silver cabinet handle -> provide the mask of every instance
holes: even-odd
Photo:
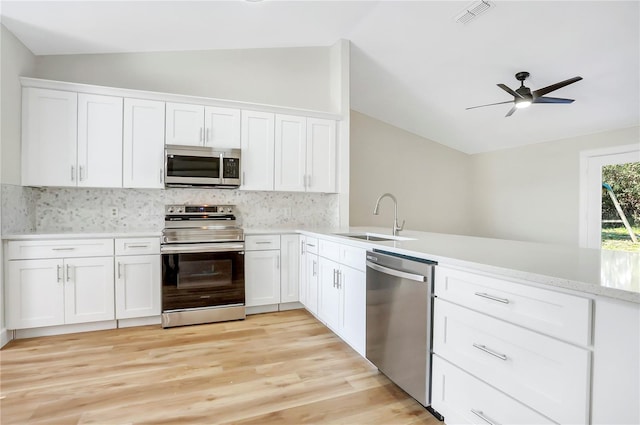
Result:
[[[504,361],[505,361],[509,358],[506,355],[499,353],[488,348],[484,345],[473,343],[473,347],[474,347],[484,352],[500,359]]]
[[[71,251],[75,249],[74,247],[65,247],[61,248],[52,248],[53,251]]]
[[[335,269],[333,269],[333,286],[334,288],[337,287],[337,270]]]
[[[419,282],[426,282],[426,277],[422,275],[409,273],[393,269],[373,263],[370,261],[366,261],[366,267],[370,268],[379,272],[394,276]]]
[[[482,411],[474,410],[476,409],[472,409],[469,411],[484,421],[488,424],[493,425],[499,425],[488,418],[486,417]]]
[[[316,266],[317,264],[315,260],[313,262],[313,276],[316,276],[317,271],[316,270]]]
[[[341,289],[342,285],[342,271],[340,270],[338,270],[337,275],[337,288],[340,289]]]
[[[71,278],[71,273],[70,264],[67,264],[66,267],[66,281],[69,282],[70,282]]]
[[[72,164],[71,169],[71,181],[73,182],[75,179],[75,168]]]
[[[495,301],[506,304],[509,304],[509,299],[504,298],[500,298],[486,293],[476,292],[475,291],[475,295],[481,297]]]
[[[137,245],[126,245],[127,248],[147,248],[150,246],[147,244],[141,244]]]
[[[159,181],[162,185],[163,181],[163,173],[164,175],[163,169],[160,169],[159,172]]]
[[[314,247],[317,245],[308,243],[306,245],[309,247]]]
[[[269,241],[257,241],[254,243],[259,244],[270,244],[273,242]]]
[[[304,250],[305,245],[304,241],[301,241],[301,255],[304,255],[305,251],[305,248]]]
[[[120,279],[122,278],[122,263],[120,262],[118,262],[117,267],[117,278]]]
[[[57,282],[61,282],[62,278],[61,274],[60,274],[62,270],[62,266],[60,265],[55,266],[57,267],[56,272]]]
[[[242,174],[242,178],[241,185],[243,185],[244,187],[246,179],[245,178],[245,173],[243,170]]]
[[[84,179],[84,175],[83,170],[84,172],[84,168],[81,164],[79,167],[79,181],[83,181]]]
[[[276,257],[276,269],[280,269],[280,255],[279,255],[277,256]]]

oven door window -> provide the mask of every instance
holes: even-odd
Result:
[[[217,157],[194,156],[178,155],[167,155],[167,170],[166,172],[168,177],[206,178],[211,179],[220,179],[220,159]]]
[[[228,252],[224,253],[201,253],[163,254],[163,289],[162,293],[163,303],[163,311],[222,306],[238,304],[244,304],[245,300],[244,281],[244,255],[238,252]]]

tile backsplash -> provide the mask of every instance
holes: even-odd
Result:
[[[136,230],[161,230],[164,225],[164,205],[175,203],[231,204],[236,206],[236,214],[241,225],[246,228],[336,227],[339,221],[338,194],[275,192],[262,192],[216,189],[125,189],[75,188],[33,188],[2,184],[2,234],[40,232],[101,232]]]

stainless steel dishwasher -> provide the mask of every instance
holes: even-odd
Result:
[[[366,358],[374,364],[384,374],[411,396],[427,408],[430,404],[431,359],[432,300],[433,274],[435,262],[375,250],[366,252]]]

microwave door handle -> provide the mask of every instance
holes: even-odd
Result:
[[[221,184],[225,183],[224,182],[224,154],[222,153],[220,153],[219,158],[220,163],[219,164],[219,179]]]

